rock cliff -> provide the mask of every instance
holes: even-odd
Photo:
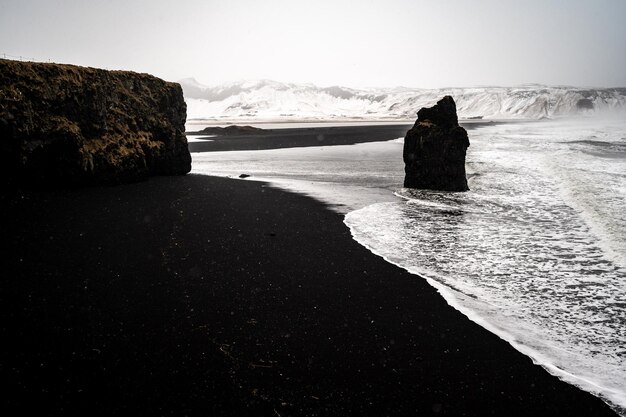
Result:
[[[452,97],[446,96],[430,108],[423,108],[418,111],[418,118],[413,128],[407,132],[404,142],[403,157],[405,164],[405,177],[404,186],[408,188],[428,189],[450,191],[465,191],[469,190],[465,173],[465,160],[466,150],[469,146],[469,141],[466,130],[458,125],[458,121],[455,102]]]
[[[180,86],[149,75],[123,71],[111,71],[67,65],[0,60],[0,159],[3,181],[11,183],[59,184],[63,185],[106,184],[136,181],[151,175],[183,175],[191,170],[191,159],[184,133],[186,107]]]

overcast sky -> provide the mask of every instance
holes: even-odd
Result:
[[[440,87],[537,83],[583,86],[626,86],[626,0],[425,0],[327,0],[212,0],[144,1],[122,0],[0,0],[0,53],[81,65],[148,72],[172,81],[192,76],[202,83],[212,85],[230,81],[265,78],[290,82],[311,82],[319,85]]]

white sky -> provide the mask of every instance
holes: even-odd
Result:
[[[235,80],[264,78],[290,82],[311,82],[319,85],[436,87],[538,83],[583,86],[626,86],[626,0],[360,0],[224,0],[133,1],[129,0],[0,0],[0,53],[81,65],[148,72],[169,80],[194,77],[202,83],[212,85]]]

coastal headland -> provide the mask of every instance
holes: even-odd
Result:
[[[112,184],[142,180],[152,175],[184,175],[191,170],[191,160],[184,132],[186,106],[180,85],[164,81],[154,76],[127,71],[113,71],[62,64],[23,62],[0,59],[0,172],[2,183],[25,182],[37,185],[67,185]]]

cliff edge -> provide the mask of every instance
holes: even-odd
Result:
[[[183,175],[191,170],[191,159],[185,135],[186,106],[180,85],[164,81],[151,75],[122,71],[112,71],[68,65],[0,60],[0,160],[3,182],[57,185],[111,184],[138,181],[153,175]]]

